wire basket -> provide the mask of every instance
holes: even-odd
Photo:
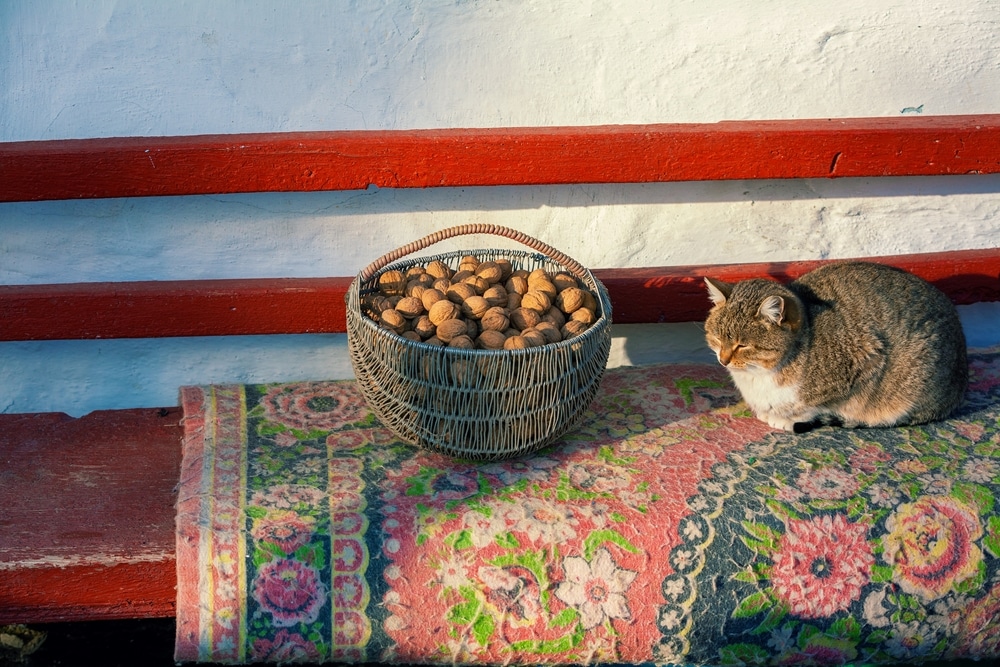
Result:
[[[485,224],[469,224],[442,230],[384,255],[362,270],[350,285],[346,298],[348,347],[354,371],[363,394],[378,418],[403,441],[456,457],[473,460],[497,460],[519,456],[549,445],[578,423],[594,397],[606,367],[611,343],[611,305],[605,288],[584,266],[543,242],[510,228]],[[567,271],[582,281],[595,295],[599,310],[596,321],[582,334],[560,342],[517,350],[457,349],[411,341],[379,326],[362,312],[363,298],[377,291],[380,273],[440,260],[454,269],[463,256],[472,254],[483,260],[508,259],[516,270]],[[536,252],[488,249],[460,251],[395,261],[447,238],[472,234],[492,234],[515,240]]]

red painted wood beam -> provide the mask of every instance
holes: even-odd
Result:
[[[703,321],[709,310],[703,279],[707,275],[731,282],[754,277],[769,277],[783,282],[792,280],[830,261],[821,260],[735,264],[725,265],[602,270],[595,272],[607,288],[612,299],[614,322],[622,323]],[[864,258],[868,260],[892,265],[909,271],[933,283],[943,291],[958,305],[1000,300],[1000,248],[960,251]]]
[[[0,286],[0,340],[38,340],[277,334],[346,332],[345,297],[351,278],[290,278],[187,281],[119,282]]]
[[[313,333],[342,333],[346,330],[345,297],[351,277],[319,279],[264,279],[0,286],[0,341]],[[709,308],[701,277],[709,274],[729,281],[766,275],[786,281],[820,265],[823,261],[594,270],[595,275],[607,286],[612,301],[615,323],[634,323],[701,321]],[[937,284],[958,304],[1000,300],[1000,248],[873,258],[909,270]]]
[[[0,561],[0,624],[163,616],[173,616],[175,609],[174,506],[181,454],[180,408],[99,411],[75,420],[62,414],[0,415]]]
[[[714,180],[933,175],[1000,172],[1000,114],[981,115],[799,120],[732,121],[709,124],[664,124],[607,126],[317,132],[87,139],[0,143],[0,202],[64,199],[280,191],[353,190],[374,186],[399,188]]]

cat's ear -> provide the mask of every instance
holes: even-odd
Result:
[[[765,298],[759,307],[758,314],[765,319],[775,325],[781,325],[785,318],[785,299],[779,296],[772,295]]]
[[[758,314],[774,325],[783,326],[793,331],[798,329],[801,323],[802,304],[794,297],[785,298],[777,295],[772,295],[765,298],[761,303]]]
[[[705,277],[704,280],[709,293],[709,297],[713,304],[718,306],[724,304],[728,299],[732,291],[733,285],[713,278]]]

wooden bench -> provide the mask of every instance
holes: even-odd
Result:
[[[0,202],[275,191],[306,191],[392,187],[478,186],[748,179],[873,177],[1000,173],[1000,115],[841,120],[736,122],[702,125],[662,125],[511,129],[343,132],[23,142],[0,144]],[[172,616],[175,610],[174,505],[180,455],[179,407],[101,411],[76,419],[60,414],[3,414],[0,421],[0,623]],[[0,341],[344,332],[347,276],[316,279],[272,279],[22,285],[0,286]],[[788,280],[820,265],[820,261],[594,270],[612,296],[615,323],[701,321],[708,308],[700,278],[707,273],[729,280],[765,275]],[[958,304],[1000,300],[1000,248],[878,258],[934,281]]]

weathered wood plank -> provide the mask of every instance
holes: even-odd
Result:
[[[76,420],[61,414],[0,415],[0,570],[0,623],[173,615],[175,590],[174,527],[175,487],[178,481],[181,453],[180,409],[176,408],[99,411]]]
[[[346,330],[345,297],[351,277],[312,279],[261,279],[0,286],[0,340],[37,340],[269,334],[342,333]],[[709,308],[701,277],[711,275],[730,280],[761,276],[790,279],[822,264],[821,260],[792,262],[594,270],[595,275],[608,287],[617,323],[700,321]],[[874,258],[904,268],[938,284],[957,304],[1000,300],[1000,248]]]
[[[15,623],[54,623],[58,622],[172,617],[176,615],[176,562],[171,554],[161,560],[150,562],[123,562],[113,565],[86,564],[60,567],[32,565],[19,566],[15,569],[0,570],[0,624]]]
[[[352,190],[374,186],[399,188],[750,179],[815,178],[1000,173],[1000,114],[977,115],[798,120],[735,121],[705,124],[662,124],[606,126],[315,132],[116,138],[0,143],[0,202],[62,199],[280,191]]]

